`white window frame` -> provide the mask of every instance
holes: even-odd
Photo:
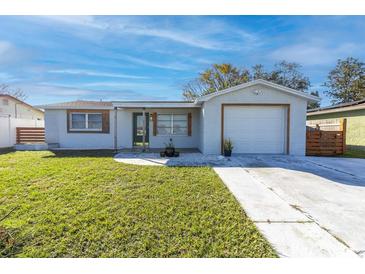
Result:
[[[157,116],[157,136],[188,136],[188,114],[186,113],[158,113]],[[171,129],[169,134],[159,134],[159,132],[158,127],[159,129],[158,122],[159,118],[158,120],[159,115],[170,115],[171,117],[170,122],[171,124],[170,129]],[[177,115],[182,115],[186,116],[186,129],[187,129],[185,134],[176,134],[172,131],[174,131],[174,116],[176,116]]]
[[[70,127],[69,130],[72,131],[90,131],[101,132],[103,129],[103,118],[102,113],[98,112],[88,113],[90,112],[71,112],[69,116],[69,123]],[[101,128],[88,128],[88,115],[90,114],[96,114],[101,115],[102,119],[102,121]],[[72,125],[72,115],[75,114],[81,114],[85,115],[85,128],[73,128]]]

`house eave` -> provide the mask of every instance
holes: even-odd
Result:
[[[325,114],[336,113],[345,112],[349,111],[365,109],[365,104],[363,105],[359,105],[346,107],[338,108],[320,110],[307,112],[307,116],[313,116]]]
[[[91,109],[100,110],[112,110],[113,108],[114,107],[96,106],[50,106],[44,105],[46,106],[39,106],[39,108],[41,108],[45,110],[61,110],[74,109],[87,110]]]
[[[122,108],[150,108],[148,109],[155,108],[198,108],[202,107],[198,104],[191,102],[113,102],[113,107]]]
[[[257,85],[262,85],[283,91],[292,95],[297,96],[303,98],[310,102],[319,102],[320,98],[316,96],[308,94],[304,92],[299,91],[276,84],[265,80],[260,79],[242,84],[216,92],[206,95],[201,97],[196,100],[196,103],[203,102],[207,101],[217,96],[219,96],[232,92],[245,88],[250,87]]]

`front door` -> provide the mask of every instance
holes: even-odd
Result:
[[[133,145],[136,146],[143,146],[143,113],[133,113]],[[149,141],[149,114],[147,113],[145,113],[146,119],[146,126],[145,141],[145,145],[147,145]]]

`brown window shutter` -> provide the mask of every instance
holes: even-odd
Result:
[[[153,114],[152,112],[153,127],[153,136],[156,136],[157,134],[157,114],[155,111]]]
[[[192,114],[190,113],[188,113],[188,136],[191,136],[192,134]]]
[[[102,112],[102,132],[105,133],[109,133],[110,129],[110,114],[109,110],[106,110]]]

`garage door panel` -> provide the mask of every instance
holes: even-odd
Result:
[[[264,153],[281,154],[285,152],[286,122],[286,108],[282,106],[224,106],[224,138],[229,138],[232,140],[234,147],[233,153]]]

